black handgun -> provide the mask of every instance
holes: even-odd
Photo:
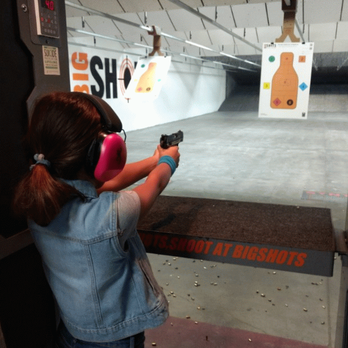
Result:
[[[166,149],[172,146],[178,145],[179,143],[183,141],[183,133],[180,129],[177,133],[174,133],[170,135],[162,135],[160,139],[160,146],[164,149]]]

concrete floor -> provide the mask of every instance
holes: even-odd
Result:
[[[307,120],[275,119],[260,119],[256,112],[220,112],[214,113],[127,133],[128,159],[130,163],[152,154],[162,134],[169,134],[180,129],[184,132],[184,141],[180,146],[181,159],[180,165],[163,195],[210,198],[226,200],[258,202],[301,206],[322,207],[331,209],[333,225],[336,230],[345,230],[348,186],[348,169],[346,163],[348,156],[348,112],[331,113],[321,112],[310,112]],[[185,319],[188,315],[191,321],[244,330],[250,333],[259,333],[334,348],[341,267],[340,256],[336,257],[333,277],[324,277],[212,262],[150,254],[150,258],[155,275],[170,300],[170,313],[172,317]],[[197,279],[201,286],[193,286]],[[238,347],[232,344],[227,347]]]

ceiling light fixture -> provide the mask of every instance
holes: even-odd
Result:
[[[188,40],[184,40],[184,42],[190,45],[191,45],[204,49],[209,51],[213,51],[214,53],[214,50],[205,46],[204,46],[200,44],[198,44]]]
[[[262,49],[241,37],[222,25],[208,17],[196,10],[187,5],[179,0],[167,0],[169,1],[184,9],[194,15],[206,21],[215,26],[239,40],[252,47],[257,50],[262,52]]]
[[[71,27],[67,27],[67,30],[70,31],[80,33],[85,35],[92,36],[100,38],[118,42],[128,44],[142,47],[151,49],[154,47],[147,45],[141,44],[126,40],[122,39],[118,39],[114,37],[104,36],[106,35],[97,34],[93,32],[83,31],[85,30],[76,29]]]
[[[90,36],[96,37],[104,39],[118,42],[136,46],[148,49],[154,48],[151,46],[140,44],[130,41],[107,36],[86,31],[69,27],[67,27],[67,31],[77,32],[85,35]],[[241,68],[230,64],[223,63],[209,59],[203,59],[203,58],[185,54],[173,52],[173,51],[162,49],[162,51],[168,53],[172,55],[178,55],[192,59],[208,62],[216,63],[234,69],[239,69]],[[114,49],[107,49],[99,46],[100,49],[118,52],[121,52],[127,54],[133,54],[139,56],[143,56],[143,54],[140,54],[123,51],[118,50]],[[69,42],[70,44],[85,47],[95,48],[95,46],[91,46],[74,42]],[[248,69],[242,69],[245,70],[250,70]]]
[[[248,60],[242,59],[232,55],[226,53],[221,51],[221,52],[218,53],[225,56],[226,56],[230,58],[245,62],[246,63],[260,67],[261,67],[261,65],[254,62],[252,62]]]
[[[89,8],[71,2],[66,0],[64,5],[68,6],[95,14],[102,17],[108,18],[112,20],[118,21],[127,25],[130,25],[149,32],[151,32],[154,30],[150,27],[140,25],[118,17]],[[186,40],[161,32],[161,36],[194,46],[202,48],[218,54],[222,54],[220,52],[210,48],[201,45],[188,40]],[[239,59],[246,63],[254,65],[259,66],[257,63],[248,62],[250,61]],[[246,41],[247,40],[241,39],[247,42],[245,43],[251,44]],[[255,46],[254,48],[259,49]],[[173,0],[168,0],[171,1]],[[136,43],[131,43],[134,44]]]

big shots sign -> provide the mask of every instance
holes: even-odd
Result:
[[[113,54],[103,55],[103,52],[98,50],[90,49],[77,50],[71,49],[70,52],[70,80],[71,90],[95,95],[104,99],[116,99],[123,96],[134,72],[134,62],[127,56],[117,56]]]
[[[205,260],[226,263],[270,269],[326,276],[332,276],[333,268],[334,253],[329,251],[322,251],[294,248],[290,248],[271,245],[248,243],[193,236],[142,230],[138,228],[139,235],[142,240],[147,252],[151,253],[160,254]]]

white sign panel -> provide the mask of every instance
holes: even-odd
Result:
[[[263,48],[259,106],[259,117],[282,118],[298,118],[303,119],[307,118],[309,95],[311,79],[314,43],[264,43]]]
[[[58,49],[57,47],[47,46],[42,46],[43,59],[44,73],[46,75],[60,75],[59,54]]]

